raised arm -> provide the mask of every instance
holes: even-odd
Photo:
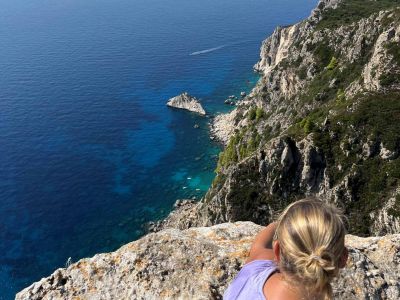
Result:
[[[273,260],[274,256],[272,244],[276,228],[276,223],[272,223],[268,225],[268,226],[258,233],[251,247],[250,252],[249,258],[247,259],[246,263],[256,260]]]

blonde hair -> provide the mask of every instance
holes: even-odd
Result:
[[[278,220],[275,239],[279,241],[280,249],[280,260],[279,267],[284,277],[288,277],[290,281],[306,288],[309,294],[317,294],[319,299],[324,299],[328,300],[332,299],[332,289],[330,283],[334,277],[338,275],[341,258],[345,250],[344,241],[346,232],[344,218],[340,211],[333,206],[313,198],[308,198],[293,203],[287,207],[281,215]]]

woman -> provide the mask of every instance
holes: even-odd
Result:
[[[332,299],[332,289],[330,284],[333,278],[338,275],[339,269],[345,267],[348,256],[348,252],[344,244],[344,240],[346,232],[343,215],[336,208],[317,199],[303,199],[289,205],[280,216],[277,222],[269,225],[258,234],[252,245],[248,260],[224,294],[224,300],[244,299],[249,300],[298,300],[302,299],[328,300]]]

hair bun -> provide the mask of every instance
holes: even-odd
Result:
[[[311,281],[316,281],[320,283],[329,282],[331,278],[335,276],[339,268],[335,264],[333,255],[323,247],[321,247],[306,257],[303,261],[303,265],[304,275]]]
[[[332,254],[327,251],[323,248],[320,248],[308,257],[309,261],[309,265],[316,263],[317,264],[325,271],[328,272],[334,271],[337,268],[334,264],[334,259]]]

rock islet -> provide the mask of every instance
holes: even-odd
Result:
[[[183,93],[168,100],[167,105],[166,103],[167,106],[176,108],[180,109],[184,109],[198,114],[204,116],[206,115],[206,112],[198,99],[192,96],[186,92]]]

